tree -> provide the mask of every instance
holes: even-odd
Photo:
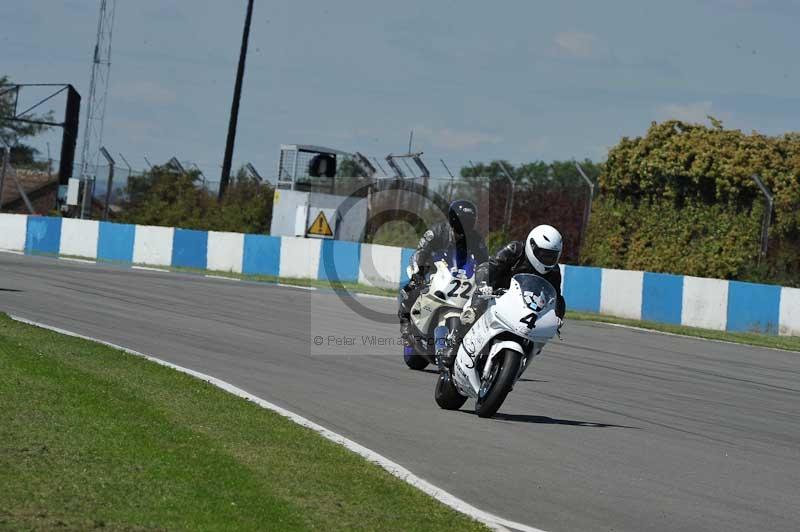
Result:
[[[122,210],[117,220],[135,224],[178,227],[190,229],[225,231],[247,233],[268,233],[271,221],[274,190],[272,186],[249,176],[244,169],[240,169],[230,184],[222,200],[218,200],[215,196],[202,186],[199,170],[192,170],[182,173],[167,165],[154,167],[144,175],[130,178],[125,191],[126,200],[122,204]]]
[[[39,152],[34,148],[19,143],[19,139],[31,138],[49,129],[50,125],[34,124],[12,120],[14,113],[15,92],[11,88],[12,83],[6,75],[0,77],[0,140],[11,146],[18,146],[17,153],[18,161],[32,162],[34,156]],[[41,115],[27,114],[25,119],[32,120],[53,121],[52,112]]]
[[[710,127],[673,120],[652,124],[644,137],[624,138],[609,153],[605,168],[599,180],[599,195],[593,206],[587,245],[581,261],[592,265],[704,276],[777,282],[800,285],[800,133],[790,133],[773,137],[757,133],[746,134],[739,130],[725,129],[720,121],[712,119]],[[764,202],[761,192],[751,177],[758,174],[775,198],[767,261],[758,262],[760,233]]]

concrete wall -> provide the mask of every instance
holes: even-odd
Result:
[[[643,272],[608,269],[602,269],[600,313],[632,319],[641,319],[642,303]]]
[[[316,279],[319,272],[319,267],[321,240],[291,237],[281,237],[280,277],[301,278]]]
[[[225,232],[212,232],[208,232],[207,259],[207,267],[209,270],[241,273],[243,266],[244,242],[244,234]]]
[[[401,248],[372,244],[361,244],[361,250],[358,277],[359,282],[366,285],[387,288],[396,288],[400,282],[400,269],[404,269],[405,265],[401,263]]]
[[[345,241],[214,232],[20,215],[0,214],[0,249],[37,254],[70,255],[101,260],[157,266],[175,266],[236,272],[272,277],[288,277],[359,283],[394,289],[407,282],[406,265],[414,250]],[[562,289],[568,309],[718,330],[759,332],[800,336],[800,289],[768,285],[655,273],[562,265]]]
[[[0,249],[4,250],[19,251],[24,251],[26,242],[27,220],[27,215],[4,214],[0,213]]]
[[[99,221],[64,218],[62,222],[59,254],[83,257],[94,259],[97,258],[97,254],[99,234]]]
[[[133,250],[133,262],[139,264],[143,264],[159,266],[170,266],[172,263],[172,253],[174,229],[172,228],[148,226],[136,226]]]
[[[724,331],[727,326],[727,314],[728,282],[723,280],[700,278],[684,275],[683,280],[681,324],[689,326]]]

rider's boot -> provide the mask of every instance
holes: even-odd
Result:
[[[438,363],[440,371],[445,368],[452,370],[461,338],[460,331],[457,329],[448,334],[444,341],[444,348],[437,350]]]
[[[410,319],[410,314],[403,314],[400,318],[400,332],[404,347],[412,347],[412,337]]]
[[[414,302],[412,295],[416,288],[416,284],[412,280],[400,290],[399,299],[398,317],[399,319],[401,337],[405,347],[409,347],[413,345],[413,336],[411,330],[410,315],[411,307]]]

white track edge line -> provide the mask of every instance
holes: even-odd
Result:
[[[0,252],[5,253],[17,255],[25,255],[24,251],[13,250],[7,249],[0,249]]]
[[[306,290],[313,291],[317,290],[317,288],[312,286],[306,286],[289,284],[281,283],[275,283],[277,286],[287,288],[292,288]]]
[[[357,297],[375,299],[380,299],[385,300],[396,301],[397,297],[388,296],[372,294],[364,293],[360,293],[356,292],[355,294]]]
[[[207,382],[231,394],[250,401],[266,409],[274,412],[300,425],[316,432],[328,440],[338,444],[381,467],[394,476],[422,491],[445,505],[482,523],[494,530],[507,531],[507,527],[524,532],[546,532],[543,530],[505,519],[477,508],[444,490],[417,476],[409,470],[374,451],[363,446],[310,420],[215,377],[109,342],[17,316],[8,314],[12,320],[69,336],[95,342],[145,359]]]
[[[96,264],[95,260],[66,257],[58,257],[58,259],[63,261],[79,263],[92,264]]]
[[[241,279],[233,277],[229,277],[220,275],[206,274],[205,276],[206,278],[219,279],[233,281],[241,281]]]
[[[143,271],[149,271],[165,273],[171,273],[171,271],[167,269],[151,267],[143,266],[137,266],[135,265],[130,267],[133,269]]]

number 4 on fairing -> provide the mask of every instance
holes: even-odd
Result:
[[[538,317],[536,313],[531,313],[518,320],[522,323],[526,324],[529,330],[535,328],[535,324]]]

